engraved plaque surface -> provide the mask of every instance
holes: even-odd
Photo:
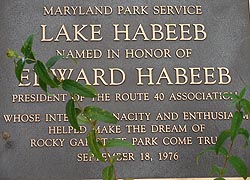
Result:
[[[68,58],[57,63],[54,67],[56,73],[68,78],[76,79],[83,84],[88,83],[94,86],[99,92],[99,97],[94,99],[79,99],[84,106],[92,104],[102,107],[114,113],[118,120],[118,126],[100,125],[99,129],[103,138],[115,137],[123,138],[135,144],[135,150],[125,149],[112,149],[110,153],[120,153],[124,156],[116,165],[119,177],[148,178],[209,177],[209,170],[213,163],[221,163],[222,159],[209,154],[201,158],[200,164],[196,166],[196,155],[203,149],[214,143],[219,132],[230,127],[230,113],[234,110],[227,99],[221,96],[225,92],[238,92],[243,86],[250,86],[249,63],[250,51],[248,1],[238,0],[199,0],[137,1],[79,0],[72,1],[58,0],[25,0],[13,1],[1,0],[0,15],[1,24],[0,31],[1,36],[0,51],[1,62],[0,75],[1,88],[0,93],[0,132],[9,134],[9,139],[0,139],[0,179],[8,180],[59,179],[72,180],[100,178],[104,164],[89,157],[85,139],[86,133],[74,133],[65,116],[65,104],[70,97],[62,91],[49,90],[55,96],[47,96],[37,86],[37,81],[31,66],[27,66],[23,74],[23,84],[19,85],[15,78],[12,61],[6,59],[7,48],[18,49],[29,34],[35,33],[34,50],[37,59],[44,61],[58,53]],[[240,150],[242,143],[240,139],[233,152],[241,155],[249,166],[249,148]],[[249,131],[249,120],[247,116],[243,123]],[[228,175],[235,176],[235,172],[231,170]],[[70,58],[76,59],[77,65]]]

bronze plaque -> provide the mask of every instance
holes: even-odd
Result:
[[[35,180],[54,179],[77,180],[101,177],[101,171],[106,164],[97,161],[89,156],[85,138],[88,127],[83,126],[81,134],[74,131],[67,121],[65,114],[65,104],[70,97],[62,91],[49,90],[53,96],[46,95],[38,86],[37,79],[31,66],[25,68],[22,75],[23,84],[19,84],[15,78],[13,64],[6,56],[6,49],[19,49],[29,34],[35,33],[34,49],[37,59],[44,61],[55,55],[62,55],[66,58],[54,65],[54,72],[65,78],[72,78],[83,84],[91,84],[99,91],[98,97],[94,99],[86,99],[79,97],[79,101],[85,106],[93,104],[113,112],[118,121],[116,126],[100,124],[98,130],[103,138],[113,137],[126,139],[135,145],[135,151],[123,148],[110,150],[110,154],[123,154],[116,165],[119,177],[146,178],[175,178],[208,177],[211,165],[222,160],[210,154],[203,156],[199,165],[196,164],[196,155],[203,149],[215,143],[219,132],[230,127],[230,119],[234,110],[229,99],[222,96],[224,92],[238,93],[242,87],[249,85],[250,80],[249,71],[250,67],[249,63],[250,51],[248,2],[240,0],[171,0],[143,1],[119,0],[115,1],[101,0],[70,1],[62,0],[26,0],[12,1],[2,0],[0,10],[1,25],[0,30],[1,37],[0,102],[1,115],[0,128],[3,137],[0,142],[0,180]],[[234,150],[250,165],[249,149],[238,150],[241,143]],[[244,126],[249,129],[249,117],[245,116]],[[236,172],[232,170],[228,175],[235,176]],[[77,60],[77,66],[71,59]]]

